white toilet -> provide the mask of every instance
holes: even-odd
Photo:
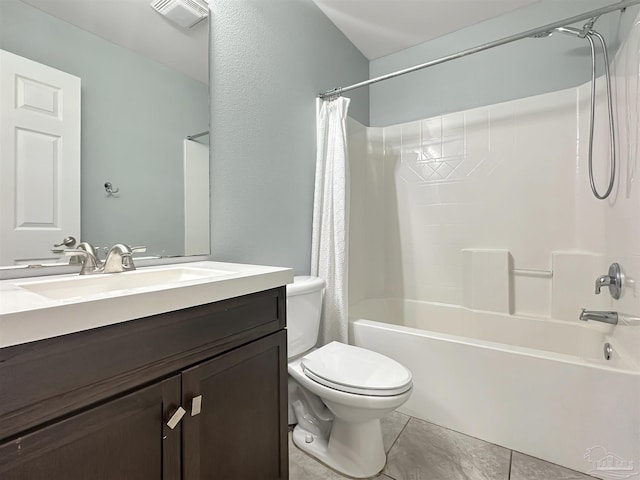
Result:
[[[379,419],[404,404],[411,395],[412,387],[411,372],[396,361],[366,349],[335,342],[316,349],[325,281],[319,277],[294,277],[294,283],[287,286],[288,368],[289,376],[289,424],[297,423],[293,433],[293,441],[301,449],[335,470],[351,477],[362,478],[374,476],[382,470],[386,462]]]

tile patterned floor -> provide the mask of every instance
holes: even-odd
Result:
[[[388,456],[386,468],[375,480],[597,480],[592,477],[468,436],[396,412],[382,419],[383,442]],[[294,445],[289,434],[289,452],[290,480],[344,480],[348,478],[338,474],[304,453]]]

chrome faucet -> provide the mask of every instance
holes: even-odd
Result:
[[[92,255],[95,260],[98,267],[102,266],[102,262],[99,257],[98,250],[99,252],[99,247],[96,247],[91,244],[87,242],[82,242],[78,245],[78,249],[82,249],[86,251]]]
[[[614,325],[618,325],[618,313],[613,311],[591,311],[584,309],[582,309],[579,319],[585,321],[592,320],[610,324]]]
[[[130,247],[124,244],[115,244],[108,252],[104,263],[103,270],[104,273],[116,273],[135,270],[136,268],[133,261],[133,252],[145,252],[147,247]]]
[[[80,271],[80,275],[84,275],[100,273],[116,273],[135,270],[132,253],[137,252],[145,252],[147,247],[130,247],[124,244],[117,244],[110,248],[103,263],[100,259],[96,248],[87,242],[83,242],[75,249],[66,249],[62,251],[66,256],[77,257],[82,257],[82,267]]]
[[[67,256],[75,257],[82,256],[82,266],[80,271],[80,275],[84,275],[98,273],[102,272],[102,263],[99,258],[95,247],[86,242],[81,242],[76,249],[66,249],[62,252]]]
[[[595,294],[600,294],[602,286],[608,286],[611,296],[615,299],[619,299],[621,295],[622,283],[622,274],[620,266],[618,263],[612,263],[609,269],[608,274],[597,277],[595,284]]]

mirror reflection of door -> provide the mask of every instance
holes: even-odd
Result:
[[[55,245],[61,243],[66,236],[80,237],[80,78],[0,49],[0,265],[6,265],[55,261],[61,257],[51,252]]]

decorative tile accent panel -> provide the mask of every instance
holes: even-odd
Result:
[[[542,98],[526,99],[390,127],[384,129],[384,191],[377,194],[384,198],[385,274],[389,295],[436,302],[463,304],[463,267],[460,253],[462,249],[496,249],[512,251],[516,268],[550,270],[550,252],[569,244],[573,236],[574,201],[572,192],[576,151],[576,92],[572,89],[546,95]],[[523,313],[538,314],[549,311],[547,297],[542,308]],[[499,293],[508,305],[510,290]],[[551,153],[546,149],[551,142],[557,147]],[[548,110],[555,111],[555,118],[545,115]]]

